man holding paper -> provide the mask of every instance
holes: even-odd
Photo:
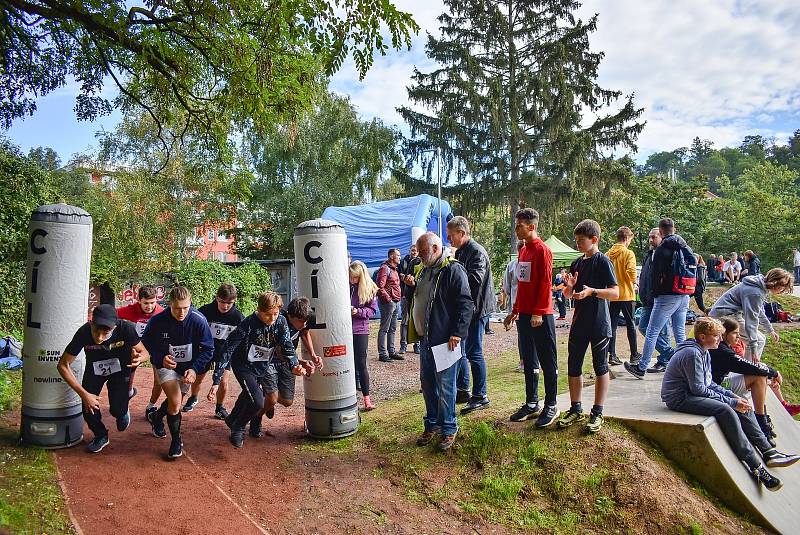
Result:
[[[442,451],[450,449],[454,443],[458,428],[456,417],[456,380],[461,351],[460,345],[467,336],[474,309],[466,272],[460,263],[444,256],[440,237],[429,231],[416,241],[422,263],[415,268],[415,276],[408,279],[406,283],[415,288],[409,304],[412,318],[408,326],[408,343],[420,342],[420,379],[427,413],[423,417],[424,431],[417,441],[417,445],[424,446],[432,442],[437,433],[443,437],[437,447]]]

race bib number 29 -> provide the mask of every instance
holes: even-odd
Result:
[[[271,360],[273,354],[274,348],[264,347],[263,346],[251,345],[248,352],[248,361],[253,362],[266,362]]]
[[[186,345],[169,346],[170,353],[175,361],[179,363],[182,362],[190,362],[192,359],[192,344],[184,344]]]

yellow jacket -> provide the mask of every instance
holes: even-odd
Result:
[[[613,301],[635,301],[634,284],[636,280],[636,262],[634,253],[621,243],[615,243],[607,253],[606,253],[614,266],[615,274],[619,288],[619,297]]]

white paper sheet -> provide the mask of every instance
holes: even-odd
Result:
[[[460,342],[456,346],[454,350],[450,351],[448,347],[448,343],[444,343],[436,346],[431,347],[431,349],[434,359],[436,367],[436,371],[440,372],[448,368],[458,361],[462,357]]]

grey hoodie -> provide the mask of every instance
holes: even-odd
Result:
[[[763,325],[771,334],[774,330],[764,311],[764,306],[768,293],[763,275],[745,276],[741,283],[730,288],[714,304],[710,312],[710,316],[715,318],[742,313],[744,320],[745,330],[744,337],[748,340],[756,340],[759,323]]]
[[[710,354],[694,339],[688,339],[678,345],[668,364],[662,384],[661,395],[662,400],[670,409],[679,410],[681,403],[689,396],[695,396],[708,398],[729,404],[733,409],[737,406],[738,400],[735,394],[712,381],[712,371]]]

